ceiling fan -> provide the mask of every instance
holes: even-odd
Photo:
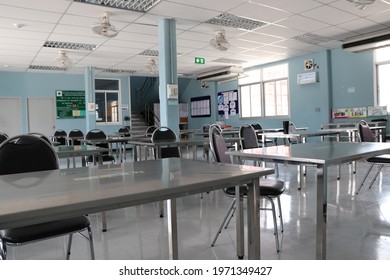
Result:
[[[155,58],[149,58],[147,63],[144,68],[145,68],[145,70],[152,74],[156,73],[158,70],[158,68]]]
[[[93,24],[91,27],[92,31],[97,34],[106,37],[115,37],[118,33],[119,31],[112,25],[111,24],[109,18],[109,14],[108,12],[104,12],[100,18],[100,22],[98,23]]]
[[[227,40],[225,36],[225,31],[223,30],[221,30],[216,32],[215,39],[211,39],[210,41],[210,45],[215,48],[221,51],[226,51],[230,48],[230,44]]]
[[[71,60],[68,56],[68,53],[63,50],[60,50],[59,53],[58,57],[55,58],[54,61],[58,67],[64,68],[68,68],[72,65],[72,61]]]
[[[366,7],[371,5],[375,3],[377,1],[375,0],[346,0],[348,1],[355,4],[356,8],[361,9],[359,10],[364,10]],[[390,5],[390,2],[386,0],[378,0],[380,1]]]

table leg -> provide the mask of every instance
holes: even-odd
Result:
[[[236,217],[236,246],[237,256],[239,259],[243,259],[245,253],[244,246],[244,224],[243,203],[243,197],[240,193],[240,186],[236,186],[235,188],[236,196],[236,209],[235,213]]]
[[[326,242],[327,219],[327,167],[323,165],[321,173],[321,167],[317,167],[316,173],[317,179],[317,205],[316,228],[316,259],[322,259],[322,260],[326,259],[326,248],[327,240]]]
[[[247,235],[248,243],[248,259],[257,259],[257,260],[261,258],[260,237],[260,215],[259,194],[260,196],[259,179],[257,178],[252,181],[253,187],[249,187],[247,198],[247,212],[248,228]]]
[[[172,198],[174,199],[168,199],[167,202],[167,214],[168,232],[169,254],[169,259],[176,260],[178,259],[178,250],[177,221],[176,200],[176,199]]]

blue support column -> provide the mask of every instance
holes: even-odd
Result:
[[[160,118],[161,126],[166,126],[170,128],[178,135],[179,129],[179,119],[178,98],[168,98],[168,87],[174,88],[178,85],[177,66],[176,32],[176,21],[172,19],[164,19],[159,21],[158,26],[159,52],[159,80]]]
[[[89,111],[89,104],[91,103],[95,104],[95,71],[93,67],[87,66],[89,67],[85,67],[84,73],[85,79],[85,91],[86,113],[86,129],[85,133],[86,133],[90,130],[96,128],[96,111]]]

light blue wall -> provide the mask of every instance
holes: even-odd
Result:
[[[0,72],[0,96],[8,97],[13,96],[21,97],[22,113],[22,131],[27,133],[27,116],[26,111],[27,97],[55,97],[55,90],[84,90],[84,75],[56,74],[8,72]],[[56,120],[56,127],[59,129],[64,129],[65,131],[69,131],[75,128],[82,130],[85,134],[86,130],[86,119],[68,119],[64,120],[60,120]],[[129,87],[128,77],[114,78],[116,79],[120,79],[120,85],[122,94],[121,99],[123,104],[129,104],[130,108]],[[98,126],[108,134],[110,134],[117,131],[121,125]],[[128,115],[129,111],[122,111],[123,115]],[[99,78],[111,78],[109,77],[96,77]]]

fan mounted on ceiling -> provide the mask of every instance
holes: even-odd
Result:
[[[109,17],[111,15],[107,12],[104,12],[100,18],[100,22],[98,23],[93,24],[91,27],[92,31],[97,34],[106,37],[115,37],[118,33],[119,31],[112,25],[111,25]]]
[[[145,68],[145,70],[152,74],[156,73],[158,70],[158,68],[155,58],[149,58],[147,63],[144,68]]]
[[[210,40],[210,45],[215,48],[221,51],[226,51],[230,48],[230,44],[227,40],[225,35],[225,31],[223,30],[221,30],[216,32],[215,38]]]
[[[347,0],[347,1],[355,4],[356,8],[361,9],[359,10],[364,10],[366,7],[371,5],[375,3],[377,1],[375,0]],[[386,0],[378,0],[380,1],[390,5],[390,2]]]
[[[58,67],[64,68],[68,68],[72,65],[72,61],[71,60],[68,56],[68,53],[63,50],[60,50],[59,53],[58,57],[55,58],[54,61]]]

